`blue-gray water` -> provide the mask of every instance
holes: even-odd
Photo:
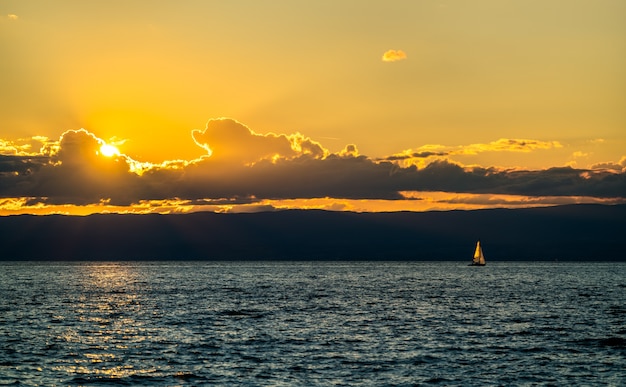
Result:
[[[443,385],[625,385],[626,377],[626,263],[490,263],[485,267],[468,267],[465,263],[455,262],[285,262],[46,263],[0,262],[0,385],[416,385],[432,383]]]

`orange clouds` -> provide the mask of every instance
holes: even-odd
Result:
[[[418,148],[406,150],[400,153],[384,158],[384,160],[401,162],[405,165],[413,164],[421,166],[426,166],[429,162],[428,158],[433,158],[444,159],[452,156],[466,155],[476,155],[487,152],[519,152],[528,153],[540,150],[549,150],[563,147],[558,141],[542,141],[526,139],[502,139],[487,143],[478,143],[453,147],[441,145],[431,144],[424,145]]]
[[[49,148],[51,144],[54,144],[54,141],[50,141],[47,137],[41,136],[36,136],[26,139],[20,139],[12,141],[0,139],[0,154],[27,156],[29,155],[34,156],[51,151]]]
[[[291,135],[279,135],[271,133],[264,135],[255,133],[246,126],[233,119],[222,118],[210,120],[203,131],[197,130],[192,130],[192,137],[196,144],[207,150],[209,156],[217,160],[247,164],[265,160],[289,159],[300,155],[310,155],[316,158],[323,158],[328,152],[320,144],[298,133]]]
[[[537,150],[557,148],[561,148],[563,146],[557,141],[541,141],[525,139],[505,139],[504,138],[485,144],[474,144],[462,147],[455,153],[464,154],[475,154],[483,152],[531,152]]]
[[[436,191],[459,195],[465,199],[470,194],[487,196],[474,197],[481,201],[500,195],[515,195],[526,198],[559,197],[561,201],[579,197],[621,201],[626,200],[626,161],[608,164],[602,169],[553,168],[542,170],[506,170],[494,167],[467,167],[448,158],[456,155],[469,156],[484,152],[529,152],[559,148],[560,143],[523,139],[501,139],[487,143],[453,147],[426,145],[385,158],[373,159],[359,153],[356,145],[350,144],[337,153],[332,153],[317,142],[300,134],[258,134],[239,122],[231,119],[217,119],[208,121],[205,129],[192,131],[193,141],[207,151],[207,155],[194,160],[174,160],[156,164],[138,161],[122,153],[105,156],[102,152],[103,140],[85,129],[65,131],[57,142],[42,138],[16,141],[0,140],[0,206],[9,212],[21,207],[30,207],[34,211],[67,205],[92,206],[118,212],[126,209],[141,212],[209,210],[215,211],[240,208],[265,208],[269,206],[313,205],[331,209],[364,209],[366,200],[376,204],[373,208],[383,208],[382,202],[393,200],[396,204],[387,208],[397,208],[401,201],[414,200],[415,193]],[[543,205],[557,200],[522,199],[524,203]],[[422,208],[407,202],[403,209]],[[440,206],[449,206],[450,202],[440,201]],[[461,205],[468,205],[467,200],[460,200]]]
[[[393,62],[403,60],[407,58],[407,56],[405,52],[401,50],[393,50],[393,49],[385,52],[382,57],[382,61],[387,62]]]

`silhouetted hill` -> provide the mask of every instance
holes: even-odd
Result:
[[[626,260],[626,206],[572,205],[547,208],[433,212],[361,213],[300,210],[241,214],[200,213],[169,215],[136,215],[106,214],[81,217],[56,215],[34,216],[27,215],[0,217],[1,260],[138,260],[189,259],[215,260],[236,259],[299,259],[342,260],[365,259],[400,260],[470,260],[476,239],[481,239],[487,260],[598,260],[607,261]]]

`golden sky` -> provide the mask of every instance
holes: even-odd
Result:
[[[3,0],[0,9],[0,214],[61,212],[82,213],[105,211],[242,211],[279,208],[321,208],[343,210],[411,210],[559,204],[565,202],[622,202],[626,196],[626,2],[619,0],[521,0],[323,1],[305,2],[283,1],[21,1]]]

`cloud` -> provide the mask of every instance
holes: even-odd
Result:
[[[339,155],[343,157],[356,157],[360,154],[355,144],[348,144],[340,153],[339,151]]]
[[[43,156],[21,156],[13,155],[15,156],[0,155],[0,177],[22,176],[31,174],[38,170],[43,163],[47,161],[47,158]]]
[[[437,156],[445,156],[449,155],[449,152],[444,152],[422,151],[417,151],[413,152],[409,151],[405,151],[405,152],[398,154],[393,155],[378,159],[378,160],[391,161],[400,161],[414,159],[419,159],[432,157]]]
[[[341,152],[331,153],[315,141],[300,134],[257,134],[241,123],[230,119],[209,120],[204,130],[193,130],[193,141],[207,150],[207,155],[196,160],[178,160],[158,164],[142,163],[124,155],[105,157],[99,153],[103,140],[83,129],[64,132],[58,141],[40,141],[41,147],[38,153],[16,153],[12,147],[4,147],[11,152],[0,156],[0,198],[29,198],[30,203],[65,204],[83,205],[105,203],[118,206],[165,201],[189,205],[241,203],[259,204],[264,200],[313,199],[317,198],[402,200],[407,198],[402,192],[436,191],[458,193],[539,196],[585,196],[601,198],[626,198],[626,158],[620,164],[610,164],[611,168],[594,169],[554,168],[533,171],[505,170],[495,168],[465,167],[447,160],[445,155],[465,151],[464,146],[445,149],[440,146],[425,146],[381,159],[373,159],[360,154],[355,144],[349,144]],[[485,145],[477,144],[468,147],[480,151],[522,151],[558,146],[554,143],[526,140],[499,140]],[[423,167],[404,163],[407,158],[418,158],[424,161]]]
[[[8,14],[7,17],[9,20],[13,20],[14,21],[19,19],[18,15],[14,14]]]
[[[595,164],[591,166],[592,171],[593,170],[611,170],[617,173],[622,172],[626,173],[626,156],[625,156],[620,159],[620,161],[616,163],[612,162],[608,162]]]
[[[95,135],[83,129],[74,131],[72,130],[63,133],[60,139],[60,145],[58,150],[54,156],[63,164],[73,166],[77,164],[91,166],[90,161],[97,160],[99,148],[103,143]]]
[[[473,144],[461,147],[452,152],[456,154],[468,154],[473,155],[484,152],[530,152],[538,150],[543,150],[557,148],[561,148],[562,146],[558,141],[543,141],[524,139],[507,139],[503,138],[489,143],[481,144]]]
[[[289,136],[270,133],[264,135],[255,133],[245,125],[233,119],[223,118],[210,120],[203,131],[197,130],[192,131],[192,137],[196,144],[205,149],[211,158],[221,161],[241,163],[252,163],[264,160],[288,159],[306,154],[319,158],[324,156],[327,152],[320,144],[297,133]]]
[[[504,206],[509,208],[533,206],[547,206],[562,205],[584,203],[611,204],[617,204],[624,201],[609,200],[605,199],[576,196],[538,196],[534,197],[530,196],[494,194],[447,194],[447,197],[441,197],[437,199],[437,203],[443,203],[455,205],[465,205],[476,206],[480,208],[490,207],[489,208]]]
[[[29,138],[20,139],[13,141],[0,139],[0,154],[8,155],[10,154],[24,156],[36,156],[41,154],[43,148],[46,148],[54,142],[43,136],[36,136]]]
[[[407,58],[407,56],[405,52],[401,50],[389,50],[384,53],[382,57],[382,61],[387,62],[393,62],[403,60]]]
[[[447,146],[435,144],[427,144],[415,149],[409,149],[393,155],[378,159],[386,161],[401,161],[405,166],[412,165],[425,166],[428,162],[424,159],[434,158],[439,159],[450,156],[459,155],[475,155],[487,152],[522,152],[527,153],[539,150],[548,150],[563,147],[558,141],[542,141],[526,139],[508,139],[502,138],[492,142],[457,146]]]
[[[60,204],[89,204],[98,203],[104,200],[112,200],[116,203],[130,204],[141,198],[132,194],[134,185],[138,183],[138,176],[130,172],[131,168],[126,156],[112,157],[104,157],[99,153],[100,147],[104,142],[88,131],[83,129],[66,131],[56,144],[49,144],[41,149],[41,154],[37,156],[1,156],[0,161],[2,176],[0,183],[0,197],[45,197],[49,203]]]

